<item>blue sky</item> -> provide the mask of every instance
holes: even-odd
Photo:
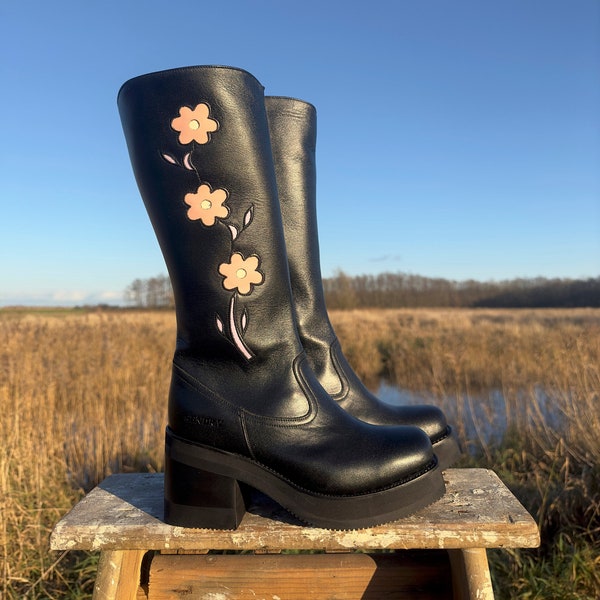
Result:
[[[0,4],[0,127],[0,304],[74,304],[118,301],[130,281],[167,272],[134,181],[116,107],[116,94],[122,82],[141,73],[194,64],[225,64],[247,69],[263,83],[267,94],[295,96],[312,102],[318,109],[318,207],[322,266],[325,277],[340,269],[350,274],[400,272],[459,279],[495,280],[517,277],[587,277],[600,275],[600,7],[598,0],[373,0],[367,3],[330,1],[235,1],[170,3],[154,0],[93,2],[5,0]]]

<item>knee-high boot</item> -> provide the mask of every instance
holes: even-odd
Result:
[[[135,176],[167,265],[176,299],[177,339],[169,400],[165,466],[165,516],[168,523],[194,527],[236,528],[245,508],[239,482],[262,491],[305,522],[328,528],[359,528],[396,519],[436,500],[444,491],[443,479],[428,437],[417,427],[379,427],[361,422],[342,410],[321,387],[308,363],[297,333],[262,85],[249,72],[227,67],[188,67],[139,76],[125,83],[119,92],[118,105]]]
[[[381,401],[367,389],[347,362],[327,314],[321,277],[316,209],[316,110],[311,104],[292,98],[266,96],[265,101],[268,119],[289,264],[292,290],[299,335],[311,366],[319,381],[341,408],[365,422],[380,425],[411,425],[420,427],[430,438],[442,469],[450,466],[460,455],[459,449],[445,416],[439,408],[431,405],[393,406]]]

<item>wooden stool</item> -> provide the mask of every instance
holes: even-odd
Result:
[[[269,499],[257,493],[237,531],[180,528],[165,524],[162,520],[163,474],[121,474],[110,476],[83,499],[56,526],[51,537],[52,550],[98,550],[101,554],[93,600],[185,599],[226,600],[248,598],[255,600],[389,598],[442,598],[487,600],[494,598],[485,548],[518,548],[539,546],[539,532],[533,519],[493,472],[485,469],[451,469],[445,472],[447,491],[443,498],[412,516],[387,525],[352,531],[335,531],[306,527]]]

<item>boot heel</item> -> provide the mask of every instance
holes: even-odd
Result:
[[[227,529],[231,530],[237,528],[245,513],[245,504],[239,484],[236,480],[187,465],[166,455],[165,462],[164,519],[168,524],[192,528]]]

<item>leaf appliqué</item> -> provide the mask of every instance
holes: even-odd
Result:
[[[194,167],[191,161],[191,152],[189,152],[184,155],[183,160],[183,164],[186,169],[190,170],[194,170]]]
[[[217,328],[221,334],[224,334],[224,326],[222,321],[218,314],[217,316],[216,314],[216,324]]]
[[[230,224],[229,223],[228,227],[231,233],[232,239],[232,241],[236,241],[235,240],[238,236],[239,233],[236,227]]]
[[[252,204],[249,209],[246,212],[244,216],[244,220],[243,225],[245,229],[251,222],[253,218],[254,210],[254,208]]]
[[[166,153],[162,153],[161,155],[163,159],[171,164],[179,166],[179,164],[177,160],[172,156],[171,155]]]

